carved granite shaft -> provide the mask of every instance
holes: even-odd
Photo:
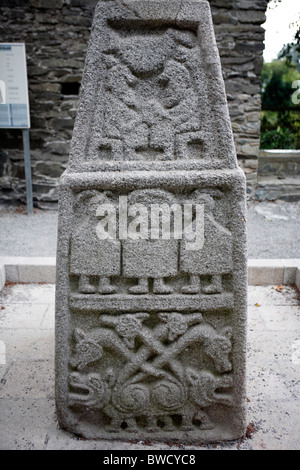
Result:
[[[86,438],[148,439],[161,441],[171,439],[189,443],[238,439],[245,433],[245,372],[247,280],[245,212],[245,180],[243,172],[238,168],[218,52],[215,40],[209,4],[206,0],[140,0],[102,1],[97,6],[87,55],[79,106],[74,131],[68,168],[60,179],[56,312],[56,398],[58,419],[61,427]]]

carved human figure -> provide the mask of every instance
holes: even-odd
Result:
[[[199,130],[200,126],[198,116],[198,98],[193,88],[190,74],[187,68],[182,64],[174,60],[167,61],[163,72],[157,79],[158,87],[160,87],[159,97],[164,111],[161,115],[159,119],[153,120],[150,135],[150,145],[154,147],[163,149],[166,159],[174,159],[176,151],[175,146],[176,142],[180,139],[180,134]]]
[[[114,158],[118,160],[123,159],[127,160],[148,158],[166,160],[175,159],[176,145],[182,158],[182,146],[196,138],[192,134],[200,129],[198,98],[193,87],[191,75],[184,63],[186,51],[193,49],[194,45],[192,36],[186,32],[180,32],[169,28],[162,34],[130,34],[121,38],[117,33],[112,31],[113,43],[107,50],[104,59],[107,68],[106,85],[106,104],[104,112],[104,124],[102,136],[99,141],[100,149],[110,150]]]
[[[79,214],[78,218],[79,222],[71,237],[70,264],[70,274],[79,276],[79,285],[78,289],[80,293],[91,294],[98,292],[101,294],[112,294],[116,292],[116,288],[111,285],[110,277],[121,275],[121,250],[120,241],[111,239],[107,240],[100,240],[97,234],[97,225],[100,217],[96,215],[98,207],[102,204],[111,204],[110,200],[105,193],[87,191],[80,195],[77,210]],[[91,276],[97,276],[99,280],[97,289],[91,282]],[[83,213],[86,209],[86,214]]]
[[[142,144],[142,142],[147,141],[147,129],[142,125],[138,108],[138,102],[135,91],[135,87],[137,79],[126,65],[122,64],[119,59],[109,55],[104,58],[107,67],[106,88],[106,104],[104,112],[104,122],[103,133],[98,143],[100,151],[105,150],[109,150],[115,160],[121,160],[124,158],[130,158],[130,153],[137,143]],[[137,137],[133,138],[135,133]]]
[[[202,287],[202,291],[207,294],[216,294],[222,292],[222,274],[230,273],[232,270],[232,237],[230,231],[215,220],[213,213],[215,202],[212,196],[204,194],[200,191],[196,191],[191,195],[191,200],[196,203],[204,205],[204,244],[202,249],[198,250],[186,250],[186,240],[184,237],[181,244],[180,263],[180,271],[190,275],[190,285],[182,287],[182,293],[187,294],[196,294],[200,292],[200,275],[204,275],[211,276],[211,284]]]
[[[129,234],[128,239],[123,241],[123,275],[127,278],[139,280],[137,284],[129,289],[129,292],[133,294],[145,294],[149,293],[149,279],[153,279],[153,294],[171,294],[173,291],[172,287],[166,285],[164,279],[168,277],[176,276],[178,272],[178,241],[174,239],[163,239],[161,233],[158,233],[157,238],[153,236],[153,206],[157,205],[164,204],[163,209],[175,202],[173,197],[170,193],[160,190],[141,190],[132,192],[128,198],[128,204],[138,213],[144,210],[143,214],[140,213],[129,225],[129,233],[132,224],[139,225],[141,240],[138,233],[136,239],[132,239],[133,233]],[[166,220],[170,220],[170,213],[165,213]],[[159,210],[155,221],[159,224]]]

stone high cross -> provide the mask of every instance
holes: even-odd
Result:
[[[172,440],[195,443],[237,439],[245,433],[245,366],[247,278],[245,213],[245,178],[237,163],[219,56],[215,40],[209,3],[205,0],[139,0],[101,1],[97,4],[88,51],[68,167],[60,181],[59,226],[57,260],[56,335],[56,399],[59,422],[62,428],[87,438]]]

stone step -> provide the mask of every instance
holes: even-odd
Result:
[[[0,257],[0,291],[2,290],[6,282],[19,283],[40,283],[55,284],[56,272],[56,257]],[[300,259],[248,259],[248,284],[254,286],[262,285],[281,284],[285,285],[290,284],[296,284],[298,289],[300,289]]]

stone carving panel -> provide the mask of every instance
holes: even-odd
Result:
[[[104,314],[99,317],[99,327],[86,332],[79,328],[74,329],[74,347],[70,364],[68,405],[80,412],[83,406],[102,411],[107,417],[106,432],[120,432],[125,428],[132,431],[144,426],[150,433],[161,428],[172,430],[180,429],[191,430],[196,427],[203,429],[211,429],[215,426],[210,418],[208,409],[213,404],[232,404],[231,390],[233,385],[231,355],[232,345],[231,341],[232,331],[230,327],[216,328],[206,322],[200,312],[185,314],[174,312],[153,314],[143,313],[112,315]],[[201,361],[193,356],[193,344],[201,348]],[[191,353],[186,352],[190,347]]]
[[[123,291],[118,286],[113,284],[113,279],[127,286],[126,293],[137,295],[155,294],[168,295],[176,292],[187,295],[198,294],[220,294],[224,291],[222,278],[231,274],[233,269],[232,256],[232,236],[228,228],[224,227],[214,216],[214,208],[218,199],[222,199],[224,195],[219,189],[194,190],[190,195],[176,194],[161,190],[137,190],[121,196],[110,191],[109,194],[98,191],[85,191],[77,196],[75,210],[80,214],[70,241],[70,274],[78,277],[78,292],[84,294],[116,294]],[[191,220],[194,225],[192,229],[196,242],[202,230],[204,239],[201,249],[189,250],[184,216],[191,206]],[[112,232],[113,238],[102,240],[97,232],[98,223],[111,216],[107,223],[106,230]],[[119,240],[120,218],[126,218],[127,237],[123,240]],[[203,218],[196,223],[197,212],[195,210],[196,206],[203,208]],[[126,200],[126,208],[121,207],[120,197]],[[169,238],[162,232],[164,228],[169,230]],[[125,280],[133,280],[135,285],[126,284]],[[177,234],[175,231],[176,218],[179,223]],[[132,226],[140,231],[129,232]],[[205,280],[201,287],[201,278]],[[86,215],[82,217],[83,211]]]
[[[191,68],[197,43],[195,32],[170,28],[143,28],[139,27],[121,28],[109,27],[110,41],[103,55],[106,70],[105,77],[105,105],[103,131],[98,143],[100,159],[129,160],[168,160],[194,158],[203,158],[203,137],[201,132],[199,100],[194,88]]]

